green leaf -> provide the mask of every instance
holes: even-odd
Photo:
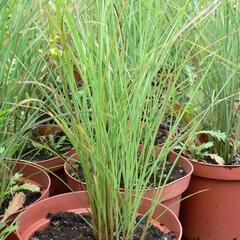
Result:
[[[55,146],[56,142],[55,144],[54,136],[51,134],[52,135],[48,135],[48,138],[51,146]]]
[[[214,146],[214,143],[212,142],[208,142],[203,144],[202,144],[197,147],[198,150],[201,151],[208,149]]]
[[[10,185],[15,185],[23,175],[24,174],[17,173],[16,172],[10,180]]]
[[[60,147],[66,140],[66,136],[62,136],[57,143],[58,147]]]
[[[25,183],[22,185],[18,186],[18,190],[28,190],[32,192],[40,192],[40,187],[36,185],[29,183]]]
[[[3,153],[5,149],[4,147],[0,147],[0,154],[4,154]]]
[[[40,150],[44,148],[44,145],[39,143],[35,141],[32,141],[32,144],[34,148],[39,149],[40,149]]]

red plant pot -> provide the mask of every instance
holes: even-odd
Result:
[[[49,173],[51,180],[50,196],[52,196],[63,193],[68,192],[70,191],[64,183],[65,181],[65,174],[63,168],[63,166],[65,162],[65,158],[75,153],[76,152],[72,149],[63,154],[63,158],[59,156],[56,156],[42,161],[38,161],[37,164],[43,167]],[[51,125],[39,125],[37,131],[38,129],[38,133],[40,136],[44,136],[50,134],[54,132],[62,132],[61,128],[58,126],[53,124]]]
[[[72,191],[86,191],[86,183],[84,182],[79,181],[79,180],[72,176],[70,172],[72,167],[76,162],[78,160],[78,156],[76,152],[75,154],[71,156],[71,160],[70,160],[64,164],[64,170],[66,178],[66,183]]]
[[[208,164],[192,161],[194,168],[193,176],[188,189],[184,195],[187,196],[203,190],[205,191],[190,197],[183,201],[180,216],[184,229],[184,235],[189,240],[195,240],[199,239],[204,240],[235,240],[240,239],[240,227],[239,223],[240,209],[240,166],[223,166]]]
[[[64,211],[71,211],[77,213],[84,213],[89,212],[89,203],[87,193],[83,191],[78,191],[80,192],[69,193],[58,195],[42,201],[33,205],[21,214],[21,215],[17,221],[19,227],[17,231],[17,235],[20,240],[28,240],[36,231],[43,230],[48,226],[49,220],[45,217],[50,213],[56,213]],[[182,235],[182,230],[181,225],[179,221],[173,213],[163,205],[159,204],[156,208],[153,215],[153,219],[155,219],[160,215],[162,215],[155,225],[163,231],[169,231],[168,229],[174,232],[176,236],[176,240],[180,240]],[[147,199],[143,199],[141,205],[139,209],[139,214],[144,214],[151,208],[152,204],[151,200]],[[161,224],[163,224],[167,227],[162,227]],[[162,213],[165,211],[166,211],[163,215]]]
[[[144,196],[146,198],[153,199],[161,190],[161,194],[162,204],[163,204],[173,211],[176,216],[179,216],[180,205],[181,201],[182,194],[188,187],[193,170],[193,167],[190,161],[180,155],[177,161],[183,168],[186,174],[185,176],[166,185],[161,188],[149,188],[146,192]],[[66,176],[66,182],[70,188],[74,191],[81,191],[86,190],[86,186],[85,182],[81,182],[72,176],[69,171],[71,167],[71,165],[75,162],[74,159],[78,160],[77,159],[77,154],[74,154],[71,161],[65,163],[64,168]],[[171,152],[168,157],[169,162],[173,162],[178,158],[178,154],[174,152]],[[161,149],[156,147],[156,154],[158,155]],[[139,148],[140,152],[142,147],[140,144]]]
[[[51,183],[51,181],[47,173],[41,168],[36,164],[32,164],[21,161],[18,161],[11,170],[13,171],[13,174],[18,173],[19,173],[23,174],[22,181],[29,182],[36,185],[42,187],[41,196],[36,202],[37,202],[44,199],[49,197],[49,191]],[[8,223],[11,223],[17,216],[22,210],[19,210],[8,218]],[[3,215],[0,215],[0,221],[3,217]]]

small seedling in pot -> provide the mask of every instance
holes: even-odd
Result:
[[[3,222],[11,215],[23,207],[25,207],[29,200],[27,195],[31,195],[31,199],[34,194],[31,193],[37,193],[36,196],[37,198],[41,196],[40,187],[36,185],[27,182],[23,182],[21,178],[22,178],[23,175],[19,173],[15,173],[8,181],[8,186],[3,193],[2,191],[1,193],[0,206],[0,215],[4,215],[2,221]]]
[[[224,165],[224,161],[220,156],[216,154],[211,154],[210,149],[214,147],[214,142],[210,140],[209,141],[209,137],[217,139],[220,141],[226,141],[226,134],[222,132],[218,131],[201,131],[197,133],[195,137],[191,139],[192,140],[187,143],[186,142],[185,151],[182,153],[191,159],[203,162],[208,162],[214,164]],[[174,149],[179,150],[183,150],[184,148],[184,144],[182,143]]]
[[[67,151],[71,149],[71,145],[64,134],[60,132],[54,132],[45,136],[35,135],[37,134],[33,132],[32,137],[28,140],[30,144],[23,149],[22,158],[29,160],[37,161],[46,160],[58,155],[66,153]]]

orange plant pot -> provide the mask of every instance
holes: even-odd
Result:
[[[29,240],[30,238],[36,231],[43,230],[48,226],[49,220],[45,217],[50,213],[56,213],[64,211],[69,211],[77,213],[89,213],[90,209],[87,193],[83,191],[78,191],[80,192],[67,193],[52,197],[37,203],[33,205],[22,213],[20,217],[18,218],[17,223],[19,227],[17,231],[17,235],[20,240]],[[182,230],[181,225],[179,221],[174,214],[163,205],[159,204],[156,208],[153,215],[153,219],[155,219],[162,215],[157,221],[154,225],[160,229],[165,232],[169,231],[169,230],[174,232],[176,236],[176,240],[180,240],[182,235]],[[147,199],[143,199],[141,205],[139,209],[139,214],[144,214],[151,208],[152,204],[151,200]],[[165,211],[166,211],[163,215],[162,213]]]
[[[32,164],[21,161],[20,161],[15,164],[11,170],[13,171],[13,174],[18,173],[24,174],[21,180],[42,187],[41,196],[36,202],[45,199],[49,197],[49,193],[51,182],[51,181],[47,173],[40,167],[36,164]],[[8,218],[8,223],[11,223],[17,216],[22,210],[19,210]],[[0,215],[0,221],[3,217],[3,215]]]
[[[173,162],[177,160],[177,164],[181,165],[184,170],[186,174],[185,176],[165,185],[162,190],[161,194],[162,204],[163,204],[173,211],[176,216],[177,216],[178,218],[180,209],[181,203],[182,194],[185,192],[189,185],[190,181],[193,171],[193,167],[190,161],[185,158],[181,156],[177,159],[178,154],[174,152],[170,152],[168,156],[168,161]],[[148,190],[147,190],[144,196],[144,197],[152,199],[154,198],[154,195],[161,191],[161,188],[152,188]]]
[[[163,186],[163,188],[149,188],[146,192],[144,196],[146,198],[153,199],[155,194],[158,194],[162,190],[161,194],[162,204],[163,204],[173,211],[176,216],[179,216],[180,207],[182,194],[188,187],[193,170],[193,167],[190,161],[180,155],[176,162],[182,166],[186,174],[185,176],[177,180]],[[70,161],[65,163],[64,168],[66,176],[66,182],[72,190],[77,191],[81,191],[86,190],[86,186],[85,182],[81,182],[72,176],[69,171],[74,161],[73,159],[77,159],[77,153],[71,157],[74,158]],[[168,157],[169,162],[174,162],[178,156],[176,152],[171,152]],[[159,153],[161,149],[156,147],[156,154],[160,154]],[[141,144],[138,149],[141,151]]]
[[[64,165],[64,170],[66,178],[66,183],[72,191],[85,191],[87,190],[86,183],[80,181],[71,175],[71,172],[72,166],[77,162],[78,156],[76,152],[71,158],[71,160],[67,161]]]
[[[202,190],[207,190],[188,198],[182,202],[180,217],[184,230],[184,236],[189,240],[235,240],[240,239],[240,226],[239,222],[240,210],[240,166],[223,166],[208,164],[192,161],[194,168],[193,176],[188,189],[184,195],[188,196]]]

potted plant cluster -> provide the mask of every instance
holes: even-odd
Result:
[[[13,157],[18,148],[22,142],[25,130],[25,125],[16,127],[8,123],[13,123],[15,117],[14,113],[16,109],[11,107],[6,103],[2,101],[1,105],[0,128],[1,133],[0,140],[1,138],[0,151],[0,171],[1,175],[0,180],[0,235],[3,240],[17,228],[13,225],[12,225],[15,219],[20,212],[31,204],[49,197],[50,179],[46,172],[39,166],[22,161],[16,161]],[[10,235],[10,239],[15,237],[15,235]],[[28,121],[27,124],[31,125],[31,121]]]
[[[209,50],[217,52],[211,64],[208,60],[202,65],[207,66],[208,63],[210,67],[205,83],[201,87],[201,96],[198,100],[199,106],[206,108],[214,102],[216,102],[203,121],[200,131],[204,131],[198,137],[189,142],[188,155],[193,159],[192,163],[194,167],[193,176],[188,190],[186,196],[200,190],[207,189],[204,193],[199,194],[192,197],[183,202],[181,218],[185,231],[185,236],[190,239],[238,239],[240,235],[240,229],[238,225],[239,207],[239,157],[240,150],[239,145],[239,128],[240,114],[239,110],[240,84],[239,57],[239,33],[235,32],[237,28],[236,22],[239,22],[239,14],[236,14],[237,8],[239,11],[239,3],[235,7],[228,1],[221,6],[221,11],[219,11],[209,24],[209,29],[203,32],[203,37],[198,44],[204,47],[209,46]],[[202,59],[208,55],[205,51],[198,55]],[[212,44],[208,45],[210,40]]]
[[[238,239],[240,235],[238,220],[240,205],[238,200],[240,152],[239,134],[240,120],[239,114],[240,88],[239,45],[240,41],[238,25],[240,13],[240,4],[235,0],[219,1],[186,1],[98,0],[91,2],[87,0],[66,0],[29,2],[9,0],[0,2],[0,186],[0,240],[65,240],[69,239],[114,240],[182,240],[183,235],[187,240],[202,239]]]
[[[72,227],[73,220],[79,218],[76,213],[81,213],[80,218],[86,218],[77,226],[83,229],[86,222],[90,222],[91,228],[80,237],[91,237],[97,239],[150,239],[154,237],[150,230],[155,226],[157,205],[163,200],[162,192],[174,170],[180,167],[178,161],[180,155],[175,155],[169,168],[168,156],[181,139],[192,134],[194,130],[183,133],[174,142],[172,137],[176,132],[177,126],[183,116],[183,112],[179,112],[161,149],[155,146],[155,140],[159,129],[159,125],[163,120],[167,111],[173,116],[171,109],[168,105],[174,104],[178,82],[176,77],[169,86],[166,77],[160,78],[157,87],[151,84],[154,78],[158,77],[159,68],[170,54],[169,48],[158,48],[159,43],[155,35],[151,37],[143,33],[157,27],[158,23],[158,16],[154,19],[149,10],[148,6],[137,6],[138,11],[132,16],[133,20],[129,21],[128,17],[133,13],[132,7],[126,8],[119,3],[114,8],[110,0],[102,5],[99,1],[84,14],[80,20],[74,18],[69,10],[64,11],[62,17],[56,20],[55,24],[63,27],[51,29],[59,35],[63,54],[55,58],[62,67],[60,75],[64,82],[64,89],[52,90],[53,97],[48,97],[48,102],[45,106],[47,111],[69,139],[77,155],[76,159],[80,166],[84,180],[85,189],[87,193],[66,194],[52,198],[35,205],[24,212],[19,219],[18,237],[22,239],[41,239],[54,236],[64,238],[64,234],[68,236],[69,232],[68,228],[59,230],[59,226],[55,226],[55,220],[60,218],[60,226],[63,222]],[[166,226],[170,228],[170,232],[157,233],[157,238],[179,239],[181,235],[181,229],[171,233],[171,226]],[[77,66],[81,76],[82,84],[80,92],[74,78],[72,61]],[[139,40],[153,42],[142,50],[142,55],[136,58],[134,49],[139,47]],[[152,183],[156,189],[150,199],[146,200],[145,195]],[[116,30],[116,25],[119,20],[114,14],[125,15],[122,19],[124,27]],[[148,17],[149,25],[143,25],[140,15],[146,11],[149,13]],[[100,26],[80,24],[88,19],[94,22],[102,22]],[[133,38],[129,34],[138,24],[142,26]],[[177,42],[174,34],[169,36],[168,47]],[[151,207],[142,212],[142,205],[145,201],[149,201]],[[126,34],[125,41],[134,47],[128,48],[124,43],[121,34],[121,30]],[[64,6],[60,3],[55,6],[58,13]],[[34,227],[30,227],[26,219],[33,219]],[[77,237],[80,230],[71,233],[72,238]],[[54,20],[48,7],[47,14],[50,20]],[[97,40],[91,41],[93,33],[97,34]],[[63,113],[59,106],[64,106],[67,114]],[[174,31],[183,31],[181,24]],[[164,224],[164,218],[159,216],[160,223]],[[66,38],[70,35],[70,43],[66,43]],[[164,57],[159,58],[159,50]],[[48,94],[43,87],[41,92]],[[76,28],[77,24],[81,25],[81,29]],[[160,28],[155,34],[161,34]],[[181,62],[181,56],[175,60]],[[69,206],[68,202],[77,202]],[[59,200],[59,205],[52,206]],[[46,213],[51,213],[47,220]],[[113,7],[106,16],[110,6]],[[70,100],[68,91],[72,92]],[[195,97],[193,93],[189,102]],[[89,210],[82,211],[83,206]],[[190,175],[192,170],[190,164],[189,171]],[[78,17],[80,10],[76,8]],[[66,213],[67,209],[74,213]],[[139,230],[139,222],[143,223]],[[160,5],[153,6],[160,9]],[[149,61],[145,60],[149,54]],[[167,194],[172,193],[174,187]],[[119,49],[114,51],[119,44]],[[39,209],[45,209],[44,213]],[[127,56],[128,61],[124,60]]]

